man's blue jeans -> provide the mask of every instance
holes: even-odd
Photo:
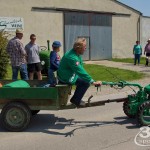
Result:
[[[80,78],[78,78],[75,84],[76,84],[76,89],[72,98],[70,99],[73,101],[78,105],[80,105],[80,103],[83,97],[90,85],[89,83]]]
[[[18,78],[18,73],[20,70],[20,75],[22,80],[28,80],[28,76],[27,65],[26,64],[22,64],[19,66],[12,66],[12,78],[13,80],[17,80]]]

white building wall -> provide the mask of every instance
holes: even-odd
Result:
[[[46,11],[39,11],[41,10],[32,11],[32,7],[55,7],[62,8],[77,9],[81,10],[111,12],[130,14],[132,15],[129,17],[119,16],[121,17],[113,17],[112,38],[112,53],[114,57],[132,57],[132,52],[131,52],[133,45],[137,39],[137,25],[138,19],[140,14],[139,14],[133,10],[116,3],[112,0],[29,0],[1,0],[0,5],[0,16],[3,17],[20,17],[24,18],[24,36],[23,40],[25,44],[29,41],[29,37],[31,33],[35,33],[37,36],[37,43],[40,45],[46,45],[46,40],[50,40],[51,42],[55,40],[60,40],[63,44],[64,40],[63,14],[62,12]],[[62,48],[62,53],[63,51],[63,46]]]
[[[139,15],[135,14],[131,14],[131,16],[129,17],[113,17],[113,25],[112,27],[113,31],[112,36],[113,34],[112,40],[113,38],[112,44],[113,42],[113,57],[122,58],[134,57],[133,56],[133,46],[135,43],[140,37],[137,36],[140,34],[140,28],[138,27],[140,23],[139,20]]]
[[[41,46],[47,46],[47,40],[50,40],[51,44],[54,40],[59,40],[63,44],[63,14],[61,13],[45,11],[32,11],[32,7],[34,6],[43,7],[50,6],[50,1],[38,0],[32,0],[28,1],[22,0],[1,0],[0,5],[0,16],[5,17],[22,17],[24,20],[24,35],[23,40],[24,44],[27,44],[29,41],[29,35],[33,33],[37,35],[37,43]],[[15,33],[11,33],[13,37],[15,34]],[[63,51],[63,46],[62,47],[62,53]]]
[[[141,43],[144,51],[144,49],[146,44],[147,44],[147,40],[150,39],[150,17],[141,17]]]

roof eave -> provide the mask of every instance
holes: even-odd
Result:
[[[120,2],[117,0],[110,0],[121,5],[139,14],[142,16],[143,14],[139,11],[125,4]]]

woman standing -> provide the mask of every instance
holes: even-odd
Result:
[[[142,54],[142,48],[140,44],[140,41],[136,41],[136,45],[134,45],[133,51],[134,57],[135,55],[134,60],[134,64],[135,66],[138,59],[138,66],[140,63],[140,58]]]

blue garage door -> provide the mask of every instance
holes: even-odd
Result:
[[[95,60],[108,59],[112,58],[112,16],[110,15],[93,14],[87,13],[72,13],[68,12],[70,13],[65,13],[65,51],[70,50],[73,46],[74,41],[79,37],[85,37],[87,40],[87,49],[83,57],[84,60]]]

